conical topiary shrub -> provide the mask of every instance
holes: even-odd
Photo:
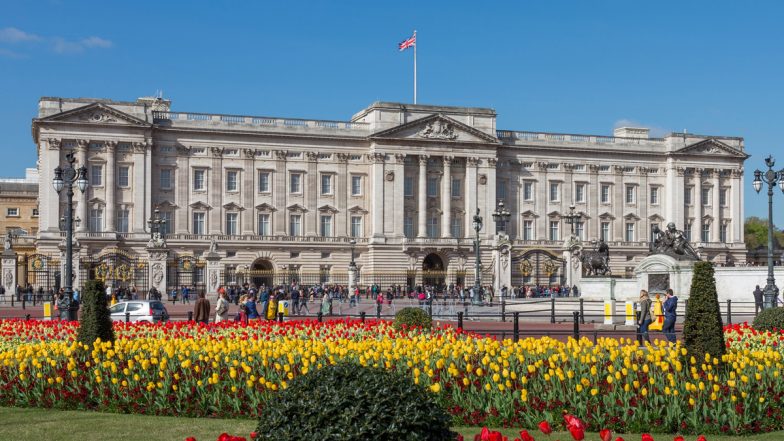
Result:
[[[698,359],[708,354],[719,359],[725,354],[725,345],[722,320],[716,288],[713,265],[709,262],[702,261],[694,263],[690,295],[687,305],[684,326],[683,339],[688,353]]]
[[[90,280],[85,285],[82,294],[82,315],[78,330],[77,339],[79,342],[87,345],[92,345],[95,340],[99,338],[103,341],[114,341],[114,334],[110,315],[106,300],[105,292],[103,282],[96,280]]]

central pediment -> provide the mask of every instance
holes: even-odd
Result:
[[[139,126],[149,126],[150,124],[133,116],[101,103],[94,103],[88,105],[52,115],[39,119],[43,122],[59,122],[82,123],[107,124],[132,125]]]
[[[498,139],[470,126],[441,114],[433,114],[433,115],[373,134],[370,139],[388,139],[443,143],[447,142],[466,143],[499,144]]]

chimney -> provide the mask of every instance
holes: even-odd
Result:
[[[630,127],[619,127],[614,129],[614,137],[635,138],[648,139],[650,129],[646,128]]]

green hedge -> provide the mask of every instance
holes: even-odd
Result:
[[[81,297],[81,307],[82,311],[81,318],[77,335],[77,340],[82,343],[88,345],[92,345],[95,340],[99,338],[103,341],[109,341],[113,342],[115,338],[112,325],[111,318],[107,304],[104,285],[101,281],[95,280],[86,281]]]
[[[722,320],[716,288],[713,263],[701,261],[694,264],[690,295],[686,310],[683,334],[684,344],[689,354],[699,359],[707,353],[720,360],[725,353],[725,345]]]
[[[753,328],[759,331],[763,331],[784,330],[784,308],[778,307],[762,310],[753,321]]]
[[[404,324],[407,328],[420,327],[424,329],[430,329],[432,325],[432,320],[428,314],[422,309],[414,307],[407,307],[398,311],[395,316],[394,325],[396,329],[401,329]]]

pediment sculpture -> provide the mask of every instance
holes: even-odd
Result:
[[[679,260],[701,260],[698,254],[691,245],[682,230],[677,230],[674,222],[669,222],[665,231],[663,231],[656,226],[653,229],[653,241],[651,242],[650,249],[651,254],[664,254]]]
[[[436,139],[454,140],[458,138],[458,134],[455,132],[455,128],[450,122],[439,119],[428,122],[424,128],[418,132],[418,136],[423,138]]]

